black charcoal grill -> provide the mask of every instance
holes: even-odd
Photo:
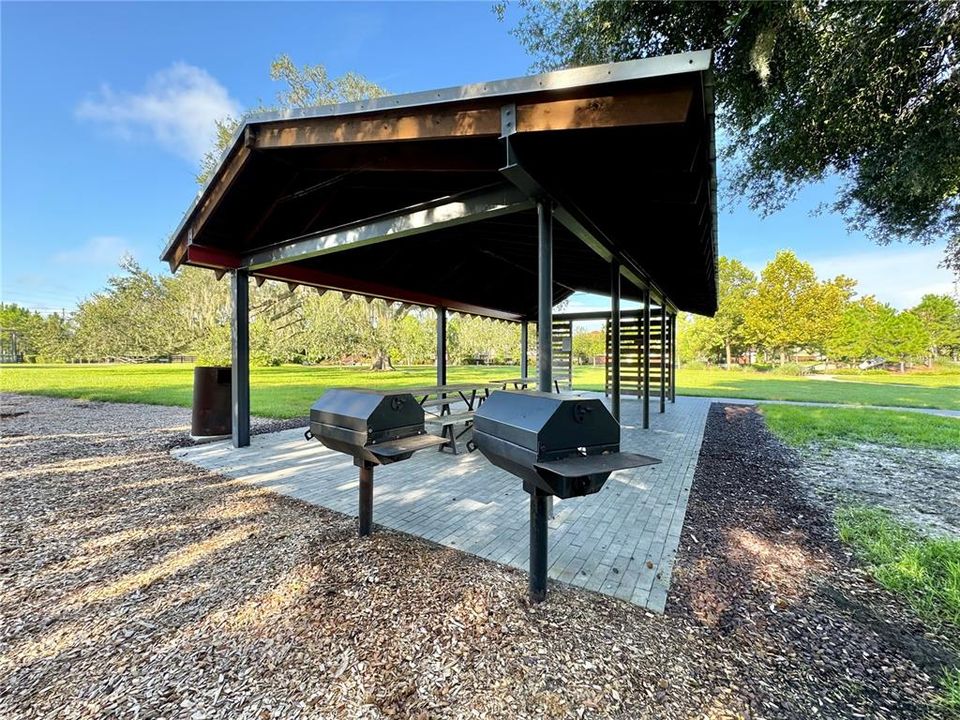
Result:
[[[637,454],[620,452],[620,426],[599,399],[542,392],[512,391],[495,391],[477,411],[474,424],[473,442],[483,455],[495,465],[522,479],[524,490],[530,494],[530,596],[533,601],[545,598],[547,559],[547,498],[554,496],[564,499],[592,494],[600,490],[613,471],[660,463],[659,459]]]
[[[373,466],[406,460],[419,450],[444,444],[446,439],[425,433],[423,410],[411,394],[360,389],[330,389],[312,405],[310,415],[310,428],[305,435],[308,439],[315,438],[328,448],[352,456],[359,469],[360,480],[359,495],[359,535],[370,535],[372,523]]]

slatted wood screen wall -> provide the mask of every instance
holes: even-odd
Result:
[[[572,349],[573,337],[573,320],[553,320],[552,335],[552,377],[561,391],[572,389],[572,365],[573,353]]]
[[[622,315],[620,326],[621,341],[620,360],[620,377],[621,395],[641,396],[643,388],[643,315],[632,316]],[[669,315],[666,319],[666,333],[661,335],[663,316],[659,310],[652,310],[651,315],[650,340],[650,397],[658,397],[660,390],[660,376],[664,374],[665,394],[668,398],[672,378]],[[607,362],[605,368],[605,394],[610,395],[612,381],[612,366],[610,362],[612,351],[610,325],[609,320],[605,325],[605,337]]]

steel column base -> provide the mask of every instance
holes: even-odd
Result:
[[[531,603],[539,603],[546,599],[547,585],[548,527],[548,499],[551,497],[534,490],[530,495],[530,527],[529,550],[529,599]]]
[[[360,466],[359,473],[359,536],[363,537],[371,535],[372,527],[373,501],[373,465],[364,464]]]

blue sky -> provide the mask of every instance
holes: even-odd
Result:
[[[0,7],[2,42],[0,141],[0,242],[2,246],[0,299],[47,311],[72,308],[78,300],[102,287],[125,251],[149,268],[161,270],[157,255],[196,192],[194,177],[215,117],[273,100],[277,88],[267,75],[271,60],[285,51],[298,63],[324,63],[332,74],[353,70],[397,93],[526,74],[532,61],[485,1],[473,3],[3,3]],[[860,280],[860,289],[902,308],[915,303],[924,292],[953,292],[951,273],[937,268],[943,248],[906,246],[878,248],[862,237],[848,234],[839,216],[810,216],[810,210],[832,197],[830,185],[808,189],[786,210],[764,220],[744,206],[721,208],[719,249],[758,270],[780,248],[792,248],[825,276],[843,273]],[[577,296],[570,308],[605,306],[606,301]]]

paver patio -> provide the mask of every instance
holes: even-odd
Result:
[[[617,597],[657,611],[663,610],[708,410],[713,399],[678,397],[663,416],[657,412],[658,400],[651,403],[651,429],[641,430],[641,402],[625,399],[622,405],[622,449],[662,458],[660,465],[615,473],[599,493],[586,497],[556,502],[550,526],[549,578]],[[375,469],[374,523],[525,570],[528,559],[528,497],[516,478],[494,467],[478,453],[454,455],[424,450],[405,462]],[[253,436],[250,447],[234,449],[228,441],[172,450],[174,456],[207,469],[346,514],[357,515],[358,475],[351,458],[304,439],[302,429]]]

